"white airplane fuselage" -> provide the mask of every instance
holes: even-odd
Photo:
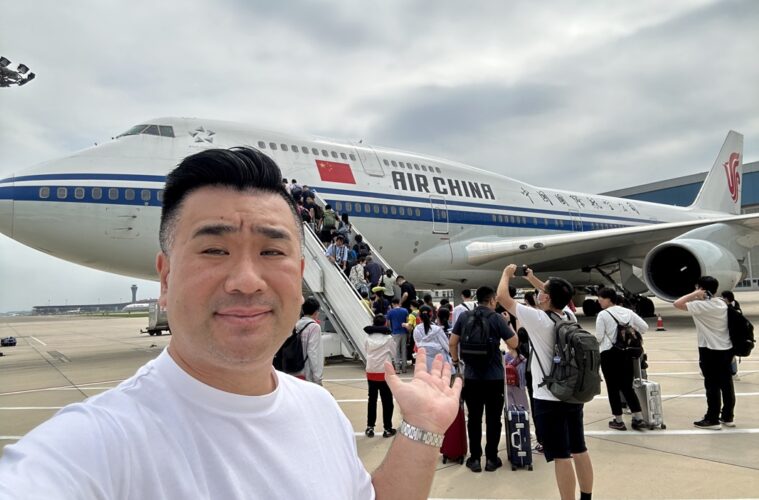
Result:
[[[85,266],[135,277],[157,280],[154,264],[157,251],[161,192],[166,174],[186,156],[208,148],[247,145],[256,147],[276,161],[284,177],[309,186],[340,213],[349,213],[352,222],[392,267],[419,287],[462,288],[496,284],[505,261],[497,259],[483,264],[469,264],[459,243],[475,240],[487,241],[572,232],[584,232],[668,222],[718,217],[723,213],[537,187],[504,176],[448,160],[379,147],[277,133],[233,123],[197,119],[165,118],[149,122],[171,128],[174,137],[144,134],[126,135],[66,157],[37,165],[0,182],[0,232],[41,251]],[[590,282],[588,272],[567,268],[567,277],[577,282]],[[326,169],[316,166],[330,161]],[[345,164],[353,179],[346,177]]]

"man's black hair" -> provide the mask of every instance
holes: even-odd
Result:
[[[164,188],[159,236],[160,245],[163,252],[167,255],[172,243],[174,229],[183,200],[195,190],[208,186],[230,188],[239,191],[254,190],[279,195],[288,205],[298,228],[302,240],[302,227],[294,200],[288,194],[282,183],[281,171],[273,160],[256,149],[248,147],[237,147],[229,149],[209,149],[189,156],[182,160],[177,167],[168,174]]]
[[[461,295],[466,299],[470,299],[472,295],[471,290],[467,288],[467,289],[462,290]]]
[[[332,208],[330,204],[328,202],[327,205],[326,203],[324,207],[325,209],[326,210],[330,210]]]
[[[312,297],[308,297],[310,298],[305,299],[302,307],[303,316],[309,316],[313,314],[320,309],[320,305],[318,301]]]
[[[728,290],[724,290],[721,294],[722,297],[731,303],[735,301],[735,297],[733,292]]]
[[[517,293],[517,289],[513,285],[509,285],[508,289],[509,291],[509,295],[511,298],[515,298]]]
[[[391,299],[391,304],[400,304],[400,299],[395,297]]]
[[[716,294],[717,290],[719,286],[719,283],[717,279],[707,275],[700,277],[697,281],[697,286],[702,289],[709,292],[713,295]]]
[[[574,287],[566,280],[562,278],[549,278],[544,290],[549,296],[552,306],[557,309],[562,309],[568,305],[574,294]]]
[[[482,286],[477,289],[476,293],[477,301],[478,303],[483,305],[489,303],[496,294],[495,290],[493,288],[486,286]]]
[[[618,298],[616,290],[608,287],[603,287],[598,290],[597,295],[600,299],[601,298],[609,299],[613,305],[617,303]]]

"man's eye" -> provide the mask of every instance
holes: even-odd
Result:
[[[277,255],[284,255],[284,252],[280,250],[277,250],[273,249],[271,250],[265,250],[260,253],[263,255],[268,255],[266,256]]]
[[[219,248],[210,248],[202,251],[203,254],[212,255],[227,255],[228,253],[227,251]]]

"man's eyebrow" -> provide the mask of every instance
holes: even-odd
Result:
[[[266,226],[257,226],[253,228],[253,232],[260,234],[268,238],[273,239],[281,239],[290,240],[291,236],[289,232],[274,227]]]
[[[201,227],[194,232],[192,236],[193,239],[202,236],[220,236],[226,234],[237,232],[238,228],[234,226],[225,224],[210,224]]]

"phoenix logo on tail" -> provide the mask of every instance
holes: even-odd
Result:
[[[740,164],[740,155],[737,153],[732,153],[730,156],[728,161],[723,164],[727,177],[728,186],[733,202],[737,201],[740,192],[739,188],[740,184],[740,175],[738,172],[738,168]]]

